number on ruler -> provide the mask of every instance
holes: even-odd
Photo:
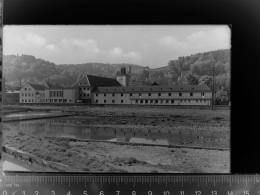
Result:
[[[170,192],[169,191],[165,191],[164,190],[163,195],[170,195]]]
[[[148,195],[152,195],[152,191],[148,191]]]
[[[71,194],[70,190],[67,194],[67,195],[71,195]]]
[[[51,195],[55,195],[55,191],[51,191]]]
[[[217,191],[212,191],[212,195],[217,195]]]
[[[227,194],[229,195],[233,195],[233,191],[227,191]]]
[[[201,195],[201,191],[195,191],[195,195]]]
[[[132,195],[136,195],[136,191],[132,191]]]
[[[120,193],[120,191],[116,191],[116,195],[119,195]]]
[[[3,192],[3,195],[7,195],[7,191],[5,189]]]
[[[180,195],[184,195],[184,191],[180,191]]]
[[[87,191],[83,191],[83,195],[87,195]]]
[[[104,191],[100,191],[99,195],[104,195]]]
[[[39,193],[39,191],[35,191],[35,195],[38,195]]]
[[[249,195],[249,191],[243,191],[243,194],[245,195]]]

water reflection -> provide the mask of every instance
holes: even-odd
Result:
[[[43,119],[41,120],[36,120],[13,122],[6,123],[4,124],[19,132],[20,131],[24,132],[24,133],[38,136],[59,137],[68,137],[82,139],[87,139],[102,140],[122,142],[144,143],[149,144],[153,144],[170,145],[187,143],[191,140],[196,139],[194,133],[190,132],[189,137],[185,136],[179,131],[173,131],[165,130],[167,131],[160,130],[155,131],[150,129],[146,130],[136,129],[128,129],[105,127],[88,127],[84,122],[80,122],[76,120],[56,119]]]

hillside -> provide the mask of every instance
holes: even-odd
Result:
[[[161,84],[199,84],[206,83],[211,89],[212,83],[213,65],[214,67],[214,71],[216,87],[216,92],[222,88],[229,89],[230,83],[230,52],[229,48],[224,50],[220,50],[207,52],[184,57],[180,57],[175,60],[170,60],[167,65],[154,69],[149,69],[151,68],[132,64],[113,64],[95,63],[73,64],[67,64],[57,65],[53,63],[27,55],[18,56],[14,55],[10,55],[4,56],[3,61],[4,76],[8,84],[13,85],[19,85],[20,79],[21,77],[22,83],[29,81],[38,83],[48,78],[52,82],[69,85],[73,84],[76,81],[79,74],[88,74],[107,77],[114,78],[122,66],[126,67],[131,66],[132,72],[131,85],[149,85],[154,82]]]
[[[19,85],[20,79],[21,77],[22,83],[29,82],[27,81],[39,83],[48,78],[50,81],[61,84],[65,84],[70,85],[76,82],[77,78],[79,74],[88,74],[107,77],[114,78],[117,72],[123,66],[131,66],[132,70],[134,73],[142,71],[144,67],[136,65],[130,64],[111,64],[95,63],[73,64],[67,64],[57,65],[51,62],[40,59],[36,59],[34,56],[26,55],[17,56],[15,55],[6,55],[3,59],[3,68],[4,76],[7,82],[11,85]]]

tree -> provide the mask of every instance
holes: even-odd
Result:
[[[196,75],[193,74],[189,74],[187,78],[189,86],[190,85],[198,85],[199,81]]]

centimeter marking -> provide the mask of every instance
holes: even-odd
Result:
[[[174,175],[176,176],[170,175],[161,176],[153,175],[140,176],[132,175],[116,175],[112,176],[102,175],[91,175],[87,176],[79,175],[61,175],[57,176],[53,175],[8,175],[6,176],[0,176],[0,185],[7,183],[13,182],[18,183],[51,183],[83,183],[81,182],[88,183],[159,183],[166,183],[164,184],[171,183],[199,183],[197,184],[204,183],[213,183],[214,185],[217,183],[245,183],[246,186],[249,183],[260,183],[260,175]]]

